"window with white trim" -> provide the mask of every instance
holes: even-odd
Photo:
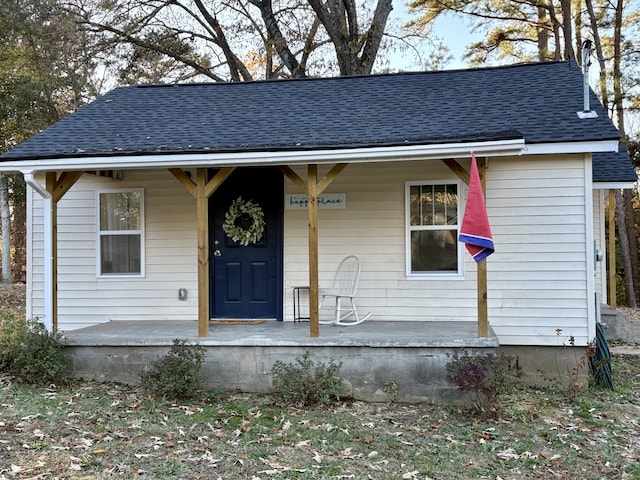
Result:
[[[98,266],[98,276],[143,276],[143,227],[144,223],[143,206],[143,190],[131,190],[105,191],[98,192]]]
[[[460,202],[461,183],[456,181],[447,181],[443,182],[406,182],[406,229],[407,275],[411,277],[436,278],[449,277],[458,277],[462,275],[462,250],[458,241],[459,223],[461,221]]]

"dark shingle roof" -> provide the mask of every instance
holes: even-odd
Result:
[[[593,182],[601,183],[636,182],[638,178],[625,145],[620,145],[618,152],[601,152],[592,154],[592,160]]]
[[[592,92],[591,105],[599,114],[596,119],[579,119],[575,113],[583,108],[583,75],[576,63],[552,62],[479,69],[349,77],[238,83],[192,84],[117,88],[3,155],[0,160],[31,159],[68,157],[218,152],[298,150],[449,143],[524,138],[527,144],[590,141],[618,139],[619,135]]]

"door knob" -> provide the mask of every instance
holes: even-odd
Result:
[[[220,257],[221,255],[221,251],[219,249],[215,249],[213,253],[214,257]]]

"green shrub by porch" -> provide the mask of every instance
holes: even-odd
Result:
[[[342,366],[342,362],[335,364],[332,359],[328,365],[320,362],[315,362],[309,358],[309,352],[305,350],[305,353],[297,357],[294,363],[284,363],[278,360],[272,366],[273,383],[270,393],[276,398],[286,403],[292,403],[306,406],[327,405],[339,399],[343,393],[342,381],[339,376],[339,371]]]
[[[49,332],[44,325],[36,319],[25,321],[10,315],[3,315],[0,330],[0,370],[13,375],[21,381],[37,385],[44,385],[64,382],[67,378],[68,369],[70,365],[70,357],[64,349],[64,338],[59,334]]]

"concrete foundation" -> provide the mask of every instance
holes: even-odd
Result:
[[[320,338],[309,338],[309,323],[288,323],[268,321],[258,325],[211,325],[208,338],[197,337],[197,323],[145,322],[117,321],[66,333],[75,376],[86,380],[109,381],[137,384],[143,371],[169,351],[174,339],[183,339],[203,346],[207,353],[202,373],[207,386],[227,391],[266,392],[271,386],[271,371],[275,362],[294,363],[296,358],[309,350],[311,360],[328,365],[331,360],[342,365],[340,372],[348,395],[355,399],[374,402],[391,400],[389,392],[385,392],[385,384],[397,385],[398,400],[404,402],[455,403],[466,399],[446,378],[446,366],[452,354],[463,349],[472,354],[492,352],[505,354],[516,358],[526,383],[565,386],[577,381],[586,385],[588,378],[588,365],[585,347],[500,346],[497,338],[491,330],[488,338],[477,338],[477,324],[470,322],[368,322],[352,327],[321,325]]]
[[[640,343],[640,323],[636,320],[631,319],[621,311],[611,309],[607,307],[602,307],[601,312],[601,321],[605,328],[606,335],[608,340],[617,340],[630,343]]]
[[[569,387],[572,383],[587,386],[589,371],[589,367],[586,347],[563,347],[523,346],[503,346],[499,348],[500,353],[513,357],[521,369],[523,382],[530,385],[545,385],[561,387]]]
[[[345,385],[346,394],[357,400],[377,402],[392,400],[384,385],[388,382],[397,387],[398,401],[409,402],[452,403],[462,399],[457,389],[446,381],[445,367],[455,349],[451,348],[379,348],[357,347],[316,347],[310,350],[310,359],[317,363],[342,362],[340,373]],[[266,392],[271,386],[271,369],[277,360],[291,364],[308,349],[297,347],[217,347],[207,346],[202,375],[207,386],[227,391]],[[68,348],[72,354],[75,377],[100,381],[114,381],[131,384],[138,384],[141,373],[154,361],[167,353],[169,347],[83,347],[76,346]],[[470,347],[468,351],[477,353],[494,349]]]
[[[208,338],[198,338],[196,324],[187,326],[161,322],[113,322],[66,333],[75,375],[88,380],[109,381],[137,384],[141,373],[153,362],[167,353],[175,338],[189,340],[206,348],[206,358],[202,373],[208,387],[251,392],[264,392],[271,387],[271,369],[275,362],[293,363],[297,357],[309,350],[312,361],[328,364],[332,360],[336,363],[342,362],[340,373],[350,397],[366,401],[387,401],[392,399],[385,389],[386,382],[397,386],[398,400],[405,402],[451,403],[463,400],[458,390],[447,382],[445,367],[453,353],[463,348],[471,353],[495,352],[499,344],[493,332],[486,338],[477,338],[477,324],[469,322],[399,322],[393,323],[369,322],[353,327],[322,326],[320,338],[309,338],[308,324],[268,322],[258,325],[225,325],[212,327]]]

